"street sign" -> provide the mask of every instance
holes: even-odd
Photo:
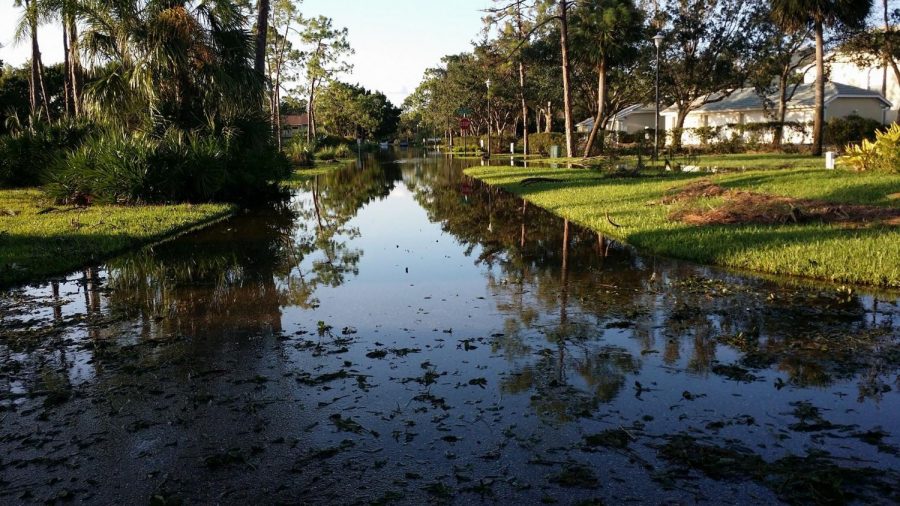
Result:
[[[460,124],[460,129],[464,131],[468,131],[471,125],[470,119],[466,118],[461,118],[460,121],[459,126]]]
[[[459,116],[467,116],[472,114],[472,110],[470,108],[466,107],[462,107],[458,109],[457,108],[456,114]]]

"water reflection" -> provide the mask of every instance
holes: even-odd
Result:
[[[270,209],[248,212],[218,226],[150,248],[41,286],[10,291],[0,302],[3,338],[0,342],[0,442],[9,458],[0,462],[3,501],[44,501],[65,493],[82,500],[146,502],[151,497],[199,502],[238,502],[264,497],[287,501],[301,493],[315,502],[456,500],[460,502],[631,497],[645,502],[713,500],[794,500],[786,490],[753,478],[739,488],[704,474],[703,462],[693,462],[691,479],[686,482],[656,450],[669,435],[687,433],[708,445],[692,453],[723,455],[723,446],[738,444],[770,460],[819,450],[834,471],[853,459],[876,471],[846,495],[872,500],[871,492],[897,476],[899,359],[897,294],[849,292],[830,286],[787,284],[646,256],[464,176],[461,169],[474,162],[431,155],[397,158],[387,155],[307,180],[289,201]],[[559,478],[582,462],[604,472],[602,489],[582,488],[578,477]],[[589,439],[613,446],[611,452],[583,442],[585,434],[616,429],[628,437]],[[109,455],[129,455],[133,464],[110,460]],[[109,483],[92,484],[95,476],[109,476]],[[360,486],[347,489],[348,475]]]

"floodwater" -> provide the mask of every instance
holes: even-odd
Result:
[[[900,315],[898,294],[758,277],[642,255],[463,176],[464,161],[412,151],[381,155],[309,181],[281,206],[245,213],[220,225],[48,282],[0,294],[0,504],[55,502],[186,504],[207,503],[454,504],[507,503],[892,503],[900,500]]]

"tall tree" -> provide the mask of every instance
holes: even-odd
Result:
[[[294,48],[289,39],[289,34],[297,32],[297,27],[303,24],[304,20],[297,8],[295,0],[275,0],[271,7],[271,19],[267,57],[268,80],[270,85],[270,110],[272,118],[273,131],[277,146],[281,149],[281,93],[283,82],[291,77],[285,75],[300,65],[302,60],[302,53]]]
[[[673,148],[680,149],[685,120],[690,112],[706,104],[723,100],[736,89],[742,87],[752,66],[748,36],[756,28],[752,26],[754,6],[742,0],[681,0],[669,4],[665,13],[669,23],[663,31],[665,38],[663,45],[663,63],[660,70],[663,88],[677,110],[675,125],[671,132]]]
[[[38,39],[38,28],[45,14],[41,4],[36,0],[15,0],[15,5],[23,9],[23,15],[19,22],[16,33],[16,39],[21,42],[26,36],[30,39],[31,57],[30,91],[29,96],[31,111],[30,123],[40,115],[42,111],[46,116],[46,120],[51,120],[47,100],[46,87],[44,83],[43,67]]]
[[[256,38],[255,44],[254,69],[260,77],[264,75],[265,71],[265,61],[266,49],[268,41],[268,27],[270,8],[270,0],[258,0],[257,9]]]
[[[750,81],[762,99],[766,108],[775,107],[774,112],[770,116],[774,118],[772,145],[779,148],[783,141],[788,102],[792,99],[800,85],[805,81],[799,71],[808,66],[812,59],[814,51],[809,44],[811,29],[788,32],[771,21],[771,13],[767,8],[759,12],[759,40],[757,51],[756,65],[750,75]],[[777,103],[770,104],[772,94],[776,96]]]
[[[609,66],[620,60],[631,60],[637,56],[637,43],[642,40],[644,17],[632,0],[586,0],[579,4],[573,15],[573,25],[574,39],[580,49],[587,53],[587,59],[593,62],[596,68],[597,80],[597,110],[595,120],[584,149],[584,157],[590,156],[594,144],[607,119],[607,81]],[[603,140],[601,135],[601,152],[603,148]]]
[[[324,16],[307,19],[304,28],[300,35],[303,42],[307,47],[304,55],[308,88],[308,106],[309,127],[307,131],[307,140],[311,141],[317,133],[316,108],[316,96],[320,85],[338,74],[348,71],[353,67],[343,59],[354,52],[348,41],[348,30],[344,28],[334,28],[332,19]]]
[[[528,125],[528,105],[526,95],[526,60],[524,52],[525,46],[530,38],[533,23],[527,14],[530,9],[528,0],[494,0],[494,2],[503,4],[488,11],[492,14],[491,23],[506,22],[501,28],[501,34],[499,42],[507,48],[510,55],[514,57],[518,71],[518,92],[521,109],[524,154],[529,152]]]
[[[815,107],[813,131],[813,155],[820,156],[823,150],[824,130],[825,48],[825,28],[834,28],[843,27],[854,29],[863,27],[872,7],[872,0],[770,0],[773,18],[778,25],[789,31],[798,31],[812,28],[815,39],[816,76],[815,89]]]
[[[568,12],[570,5],[569,0],[558,0],[558,16],[560,27],[561,64],[562,72],[563,95],[565,124],[566,146],[567,157],[573,157],[575,152],[574,131],[574,126],[572,114],[571,81],[571,71],[569,51],[569,17]]]

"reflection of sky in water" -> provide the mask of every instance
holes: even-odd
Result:
[[[866,347],[829,349],[838,335],[851,339],[880,330],[895,341],[900,318],[896,294],[837,296],[832,286],[778,284],[705,267],[640,256],[613,244],[607,257],[594,233],[571,225],[563,254],[564,222],[530,206],[522,219],[521,202],[462,179],[457,167],[434,159],[322,175],[292,198],[296,219],[252,215],[110,262],[110,268],[72,274],[55,292],[51,284],[27,289],[21,313],[5,317],[4,325],[28,322],[36,329],[82,317],[98,325],[75,324],[25,345],[0,343],[8,368],[0,388],[18,411],[7,413],[0,440],[15,441],[24,432],[60,425],[59,448],[87,459],[68,471],[36,465],[0,470],[0,479],[16,484],[35,478],[109,476],[111,483],[142,483],[129,491],[104,490],[99,497],[143,500],[165,483],[201,503],[213,499],[204,491],[226,476],[235,498],[252,498],[257,487],[288,483],[324,500],[330,487],[356,497],[343,486],[342,472],[373,489],[354,491],[371,500],[414,470],[431,480],[465,472],[480,480],[508,473],[529,486],[498,485],[496,500],[518,498],[532,503],[546,495],[568,501],[594,495],[548,485],[547,476],[564,462],[587,462],[607,477],[601,496],[657,502],[672,495],[684,502],[696,496],[660,489],[638,462],[654,459],[665,435],[687,433],[722,444],[731,440],[768,459],[818,450],[888,469],[900,467],[897,457],[847,435],[883,426],[886,444],[899,445],[897,364]],[[632,454],[583,451],[583,436],[623,426],[634,436]],[[823,433],[790,430],[799,401],[813,404],[830,423],[855,427]],[[734,501],[773,497],[765,489],[700,481],[708,497]],[[196,463],[213,452],[239,448],[253,469],[239,464],[218,472]],[[298,455],[347,443],[356,444],[332,461],[298,463]],[[45,396],[59,387],[76,392],[40,420]],[[316,483],[289,467],[345,469]],[[13,458],[42,455],[23,446],[6,445]],[[165,482],[159,469],[171,476],[200,476],[194,484]],[[347,416],[366,430],[356,433],[334,428]],[[889,389],[860,396],[873,377]],[[73,444],[102,432],[97,448]],[[317,336],[319,322],[332,326],[333,336]],[[418,485],[410,487],[409,500],[425,500]],[[136,463],[116,464],[116,455],[133,455]],[[336,372],[348,376],[316,383],[316,378]],[[501,448],[502,458],[481,458]],[[353,476],[354,465],[368,469]]]

